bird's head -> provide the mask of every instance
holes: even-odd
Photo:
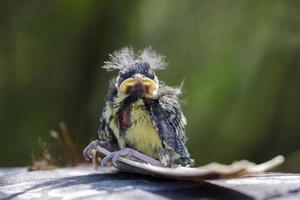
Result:
[[[117,87],[119,92],[123,94],[128,95],[131,93],[138,93],[143,96],[155,96],[159,87],[159,82],[157,77],[155,73],[150,67],[149,63],[145,62],[137,62],[132,67],[127,70],[123,72],[120,72],[117,79]]]
[[[167,65],[164,61],[164,57],[155,53],[152,49],[148,48],[136,54],[132,49],[128,48],[124,48],[119,51],[110,54],[110,61],[105,62],[104,68],[110,70],[114,69],[118,69],[119,73],[115,85],[118,91],[118,94],[127,96],[131,94],[136,94],[142,97],[152,97],[156,95],[159,88],[159,81],[155,73],[155,69],[162,69]]]

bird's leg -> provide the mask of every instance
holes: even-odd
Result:
[[[85,147],[83,151],[83,155],[86,160],[89,160],[95,157],[97,152],[97,146],[100,146],[100,142],[99,140],[95,140],[91,142],[90,143],[90,144]]]
[[[179,160],[180,165],[187,167],[191,167],[195,165],[195,163],[194,159],[192,159],[188,157],[181,157]]]
[[[172,150],[166,148],[165,149],[161,149],[159,153],[159,160],[164,167],[171,167],[173,164],[171,157],[170,151]]]
[[[83,155],[86,160],[88,160],[92,159],[93,161],[93,165],[96,170],[98,168],[97,159],[97,147],[101,146],[100,145],[100,141],[99,140],[95,140],[93,141],[85,147],[83,151]]]
[[[110,154],[104,157],[102,161],[101,162],[101,167],[103,167],[107,165],[110,160],[112,161],[114,167],[115,165],[115,168],[118,164],[117,163],[119,157],[125,157],[132,160],[137,160],[145,162],[155,166],[162,166],[162,165],[159,161],[148,156],[133,149],[129,148],[123,148],[123,149],[113,152]]]
[[[117,166],[117,161],[120,156],[122,157],[126,157],[129,159],[134,160],[138,160],[156,166],[163,166],[160,161],[157,160],[137,151],[133,149],[129,148],[123,148],[123,149],[112,152],[106,151],[103,149],[107,149],[111,148],[111,144],[108,142],[96,140],[93,140],[83,151],[83,155],[85,159],[90,160],[88,159],[93,159],[94,166],[97,166],[96,162],[96,158],[97,152],[101,152],[100,153],[105,155],[101,162],[101,167],[103,167],[107,165],[110,159],[115,167]]]
[[[90,144],[86,146],[84,150],[83,151],[83,155],[86,160],[87,160],[91,159],[95,157],[97,152],[98,152],[105,155],[106,156],[112,152],[110,151],[115,151],[119,149],[117,146],[109,141],[105,141],[95,140],[91,142],[90,143]],[[105,149],[106,151],[103,150]]]
[[[115,145],[108,141],[104,141],[94,140],[88,145],[87,145],[83,151],[83,155],[86,160],[88,160],[92,159],[93,163],[93,165],[95,168],[96,169],[98,168],[98,164],[100,161],[100,160],[97,156],[97,152],[102,154],[105,156],[110,155],[111,153],[110,151],[117,148],[116,145]]]

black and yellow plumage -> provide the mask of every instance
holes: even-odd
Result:
[[[110,61],[105,63],[104,68],[110,70],[116,69],[119,70],[118,76],[111,81],[106,101],[100,121],[99,134],[100,141],[107,141],[115,144],[121,149],[126,147],[134,149],[142,153],[158,160],[165,166],[169,166],[174,163],[177,162],[183,165],[190,165],[194,163],[185,145],[186,139],[185,129],[186,123],[186,119],[183,114],[178,98],[181,93],[180,88],[173,88],[166,85],[161,81],[159,81],[155,73],[155,69],[163,69],[166,65],[164,61],[164,57],[157,54],[152,50],[148,48],[136,54],[131,48],[124,48],[110,55]]]

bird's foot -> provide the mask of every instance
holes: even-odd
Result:
[[[159,156],[159,160],[161,164],[165,167],[171,167],[173,164],[173,162],[172,162],[170,154],[168,153],[169,151],[165,149],[164,149],[160,151]]]
[[[99,165],[100,159],[97,155],[97,153],[101,154],[105,156],[107,156],[111,154],[112,153],[108,150],[106,149],[110,149],[115,148],[110,142],[106,141],[93,140],[90,144],[85,147],[83,151],[83,155],[86,160],[88,160],[92,159],[93,165],[95,169],[97,169]]]
[[[113,166],[118,166],[117,162],[119,157],[125,157],[132,160],[145,162],[155,166],[162,166],[162,165],[159,161],[148,156],[133,149],[129,148],[123,148],[123,149],[113,152],[103,158],[101,162],[101,167],[107,166],[109,161],[112,161]]]
[[[90,144],[85,147],[83,151],[83,155],[86,160],[88,160],[92,159],[94,168],[97,169],[99,165],[98,166],[99,161],[97,157],[98,147],[100,147],[100,142],[99,140],[95,140],[90,143]]]
[[[84,158],[87,160],[93,159],[96,155],[97,151],[97,147],[100,146],[100,142],[99,140],[95,140],[93,141],[88,145],[84,148],[83,153]]]
[[[99,160],[97,160],[97,152],[101,153],[102,154],[106,156],[101,160],[101,167],[107,166],[110,160],[111,161],[112,161],[113,166],[117,167],[117,162],[119,157],[125,157],[131,160],[144,162],[156,166],[163,166],[161,162],[135,150],[130,148],[123,148],[123,149],[112,152],[106,151],[107,147],[111,147],[109,143],[97,140],[93,140],[89,145],[87,145],[83,151],[83,155],[86,160],[88,160],[92,159],[94,164],[95,168],[97,168],[97,162],[99,162]]]
[[[195,163],[194,159],[192,159],[188,157],[183,157],[179,159],[180,166],[181,165],[187,167],[191,167],[195,165]]]

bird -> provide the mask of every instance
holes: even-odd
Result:
[[[176,164],[183,166],[194,166],[194,161],[191,157],[186,145],[186,126],[187,122],[182,110],[179,98],[181,94],[181,87],[175,87],[167,86],[163,81],[159,80],[156,74],[157,70],[165,69],[167,65],[165,57],[157,53],[150,47],[144,49],[140,51],[136,52],[131,47],[125,47],[109,55],[109,60],[105,62],[103,68],[109,71],[118,70],[118,75],[110,81],[104,107],[100,119],[100,125],[98,130],[99,140],[104,141],[117,147],[120,149],[111,155],[122,155],[126,152],[132,155],[153,163],[157,165],[157,160],[160,166],[170,167]],[[105,165],[112,156],[109,156],[102,161]]]

